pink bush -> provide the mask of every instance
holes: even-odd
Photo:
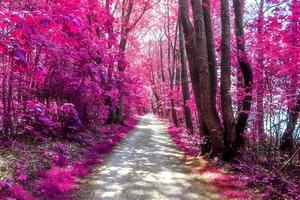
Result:
[[[32,200],[34,199],[32,195],[24,189],[22,185],[19,184],[11,185],[11,183],[7,182],[0,182],[0,199],[10,200]]]
[[[14,185],[10,188],[10,190],[12,197],[18,200],[32,200],[34,199],[31,194],[30,194],[24,189],[22,185],[18,184]]]
[[[38,191],[39,195],[45,199],[54,200],[60,200],[68,197],[69,192],[76,188],[75,182],[75,178],[72,174],[70,169],[65,169],[57,167],[52,167],[46,174],[44,178],[42,180],[38,181],[36,186]]]
[[[91,171],[84,163],[80,162],[76,162],[76,164],[75,162],[71,168],[71,174],[75,177],[83,178],[87,176]]]

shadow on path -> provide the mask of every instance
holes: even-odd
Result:
[[[182,153],[176,149],[170,138],[165,125],[160,122],[155,116],[150,114],[143,117],[140,122],[136,127],[107,158],[104,165],[95,171],[87,182],[82,187],[77,196],[77,200],[157,200],[196,200],[203,199],[207,200],[220,199],[219,195],[205,182],[195,176],[190,175],[185,168],[185,166]]]

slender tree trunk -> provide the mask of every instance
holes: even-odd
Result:
[[[161,37],[159,42],[160,56],[160,63],[161,71],[162,83],[166,82],[165,81],[165,77],[164,72],[165,74],[164,70],[163,57],[163,49],[162,45],[162,41]]]
[[[7,75],[4,74],[2,82],[2,96],[3,112],[2,121],[4,133],[6,135],[10,134],[9,133],[9,127],[7,121]]]
[[[263,52],[260,48],[258,51],[258,58],[257,63],[258,61],[257,78],[257,99],[256,112],[256,116],[255,129],[256,129],[259,141],[263,141],[264,137],[264,105],[263,101],[264,97],[264,66],[263,62],[264,62]],[[257,32],[258,34],[258,44],[262,44],[263,42],[263,22],[264,14],[263,10],[264,6],[264,0],[261,0],[260,3]]]
[[[235,123],[234,114],[232,106],[232,100],[230,91],[231,89],[231,60],[230,37],[230,21],[229,4],[229,0],[221,0],[221,19],[222,29],[221,52],[221,102],[224,130],[225,158],[231,157],[235,150],[234,150],[236,138],[235,137]]]
[[[192,120],[191,111],[187,103],[190,100],[189,87],[187,75],[187,69],[186,56],[184,42],[184,38],[182,25],[179,19],[179,45],[180,49],[181,69],[181,79],[182,89],[183,101],[183,105],[185,120],[186,126],[193,134],[193,124]]]
[[[8,84],[8,88],[7,105],[7,126],[8,124],[10,134],[14,134],[13,127],[12,117],[13,101],[13,87],[14,75],[12,71],[10,71],[9,74]]]
[[[174,94],[174,84],[176,79],[175,73],[177,68],[176,65],[177,61],[176,50],[178,36],[177,38],[178,27],[178,24],[177,22],[175,33],[175,38],[173,50],[173,61],[171,66],[171,60],[169,60],[170,68],[170,88],[172,93],[171,98],[171,109],[173,121],[175,126],[178,127],[179,125],[177,114],[175,107],[175,102],[173,92]],[[171,54],[171,50],[172,46],[171,45],[171,41],[169,41],[169,54]],[[169,24],[170,22],[168,20],[168,34],[170,33],[170,29],[169,31],[170,26]],[[168,39],[170,36],[171,35],[168,35]],[[169,59],[171,58],[170,56]]]
[[[243,26],[243,6],[244,2],[240,0],[233,0],[234,11],[235,17],[235,29],[237,48],[238,53],[237,57],[240,69],[243,75],[243,87],[245,91],[245,94],[243,98],[241,108],[238,114],[236,129],[236,149],[240,148],[245,143],[243,134],[247,124],[248,116],[249,118],[249,113],[251,109],[252,99],[253,76],[249,61],[248,61],[245,48],[245,38]]]

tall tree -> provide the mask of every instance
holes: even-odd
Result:
[[[179,45],[180,51],[181,71],[181,80],[182,88],[183,104],[184,114],[186,126],[192,133],[193,131],[193,125],[191,111],[188,105],[187,104],[190,99],[189,88],[187,73],[187,67],[186,56],[184,40],[184,35],[182,25],[179,19]]]
[[[258,54],[257,63],[257,94],[256,99],[257,97],[256,114],[256,121],[255,123],[257,132],[260,140],[263,140],[264,130],[264,102],[263,104],[264,96],[264,56],[263,47],[257,47],[259,48],[257,54]],[[262,45],[263,41],[263,32],[264,24],[263,26],[264,14],[264,1],[266,0],[262,0],[260,1],[259,10],[257,24],[257,43]]]
[[[212,104],[210,98],[210,83],[206,41],[204,20],[203,15],[202,5],[200,1],[196,0],[192,0],[192,10],[194,23],[194,27],[192,24],[189,17],[189,8],[187,0],[179,0],[180,17],[184,30],[188,57],[192,82],[198,113],[200,117],[201,126],[201,130],[203,134],[208,134],[210,140],[212,144],[212,148],[210,153],[211,157],[223,152],[224,145],[223,143],[221,126],[218,122],[218,120],[213,113]]]
[[[212,104],[213,105],[216,105],[217,82],[217,64],[216,59],[214,38],[212,24],[211,15],[211,11],[210,0],[203,0],[203,13],[205,25],[206,37],[207,51],[209,67],[210,81],[210,96]],[[212,108],[214,114],[217,119],[219,119],[218,113],[216,107],[217,106],[213,106]]]
[[[235,121],[234,114],[232,106],[232,100],[230,91],[231,89],[231,59],[230,36],[230,21],[229,4],[229,0],[221,0],[221,20],[222,28],[221,51],[221,104],[223,120],[224,128],[224,141],[226,150],[225,151],[225,155],[228,156],[233,153],[235,145],[236,138],[235,131]]]
[[[236,129],[236,150],[244,144],[244,138],[243,134],[246,127],[249,115],[249,111],[251,110],[252,100],[253,78],[252,70],[246,53],[245,39],[244,28],[243,18],[244,8],[244,2],[241,0],[233,0],[234,13],[235,17],[235,30],[237,49],[237,58],[239,65],[241,71],[243,76],[243,86],[245,94],[242,100],[242,104],[239,110],[238,115]]]

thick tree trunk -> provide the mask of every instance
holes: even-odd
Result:
[[[222,30],[221,53],[221,103],[223,120],[224,130],[224,138],[225,150],[224,154],[225,158],[231,157],[234,152],[236,138],[235,137],[235,121],[234,114],[232,106],[232,100],[230,91],[231,89],[231,60],[230,37],[230,21],[229,4],[229,0],[221,0],[221,16]]]
[[[210,9],[210,0],[203,0],[203,5],[204,3],[203,10],[203,14],[204,18],[206,35],[207,51],[209,68],[210,80],[210,96],[212,105],[217,105],[216,104],[216,100],[217,84],[217,68],[215,50],[214,38],[212,25]],[[214,115],[219,120],[219,116],[217,111],[216,106],[212,107]],[[220,119],[219,122],[221,124]]]
[[[188,60],[189,64],[189,68],[192,85],[192,87],[194,94],[196,105],[199,128],[199,129],[202,135],[203,136],[208,133],[204,132],[201,132],[201,122],[200,95],[199,82],[200,76],[199,78],[200,74],[196,61],[195,63],[195,59],[198,55],[196,53],[197,46],[196,45],[196,34],[192,24],[189,18],[189,10],[188,1],[186,0],[179,0],[179,14],[180,20],[182,24],[184,34],[186,50]]]
[[[247,124],[248,116],[249,118],[249,113],[251,109],[252,99],[253,76],[249,61],[248,61],[245,49],[245,38],[243,26],[243,4],[245,3],[240,0],[233,0],[235,19],[235,30],[238,54],[237,57],[240,69],[243,75],[243,87],[245,91],[245,94],[243,98],[241,108],[239,111],[237,120],[236,131],[236,149],[237,149],[244,145],[244,138],[243,134]]]
[[[198,0],[192,0],[192,8],[194,21],[194,25],[196,33],[197,54],[196,61],[197,65],[199,65],[200,75],[200,82],[199,80],[200,88],[201,115],[203,126],[208,132],[212,145],[211,157],[217,155],[223,152],[224,147],[222,133],[222,128],[219,123],[219,119],[215,116],[213,112],[215,105],[212,104],[210,97],[210,81],[208,60],[205,30],[205,26],[204,22],[202,6],[201,2]]]
[[[217,155],[223,152],[224,146],[222,136],[222,129],[215,116],[212,111],[212,106],[210,98],[210,83],[206,41],[205,30],[202,7],[201,2],[197,0],[192,0],[192,7],[194,22],[194,28],[190,21],[188,11],[188,4],[186,0],[179,0],[180,14],[180,18],[182,22],[185,35],[188,58],[190,65],[191,70],[190,70],[193,88],[196,100],[197,108],[198,112],[200,112],[201,130],[207,133],[211,142],[212,146],[211,150],[210,155],[213,156]]]
[[[184,38],[182,25],[179,19],[179,45],[180,49],[181,69],[181,79],[182,89],[183,101],[183,105],[185,120],[186,126],[193,134],[193,124],[192,120],[191,111],[187,103],[190,100],[189,87],[187,75],[187,69],[186,56],[184,42]]]

